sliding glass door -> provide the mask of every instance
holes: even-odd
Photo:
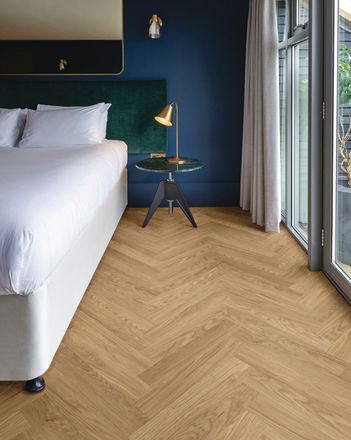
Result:
[[[309,146],[309,30],[308,22],[309,12],[309,0],[293,0],[287,1],[277,0],[277,8],[279,39],[280,49],[279,54],[280,76],[280,122],[281,156],[282,211],[282,217],[287,226],[299,241],[307,248],[308,240],[308,224],[309,220],[308,203],[308,168]]]
[[[309,266],[315,270],[322,269],[351,304],[351,0],[277,0],[279,38],[281,163],[282,201],[282,215],[288,228],[303,245],[309,248]],[[312,21],[311,38],[309,34],[309,16]]]
[[[347,299],[351,301],[351,144],[351,0],[331,0],[326,5],[325,17],[326,25],[326,33],[329,37],[325,50],[326,72],[326,82],[325,93],[326,99],[325,144],[325,186],[324,190],[325,202],[324,214],[325,226],[324,269],[327,274],[339,288]]]
[[[293,98],[293,126],[294,130],[293,137],[293,152],[294,156],[292,162],[294,166],[292,175],[293,179],[292,194],[293,203],[292,212],[292,226],[304,242],[308,243],[308,144],[308,102],[308,52],[309,48],[307,39],[293,46],[293,80],[294,78],[293,89],[294,93]]]

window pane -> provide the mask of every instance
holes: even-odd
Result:
[[[304,41],[295,46],[294,51],[294,105],[293,120],[294,131],[293,150],[294,158],[293,181],[294,190],[293,193],[293,226],[300,235],[307,241],[308,233],[308,41]]]
[[[287,4],[286,0],[277,0],[276,5],[277,3],[277,14],[278,28],[278,32],[279,42],[283,42],[286,38],[287,27]]]
[[[298,3],[298,23],[299,25],[307,23],[309,20],[309,0],[299,0]]]
[[[280,100],[280,144],[281,166],[281,200],[282,204],[281,207],[282,215],[285,219],[287,215],[286,210],[286,186],[287,182],[286,175],[286,148],[287,144],[286,139],[286,113],[287,109],[286,90],[286,71],[287,51],[284,49],[279,52],[279,78]]]
[[[351,62],[351,2],[340,0],[339,21],[339,32],[338,77],[338,93],[335,99],[337,102],[337,109],[336,128],[337,138],[335,142],[335,191],[334,230],[334,263],[343,271],[350,276],[351,274],[351,161]]]

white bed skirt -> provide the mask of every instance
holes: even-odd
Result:
[[[0,381],[30,380],[44,374],[49,367],[56,352],[92,277],[121,218],[127,204],[127,170],[125,170],[115,187],[104,203],[97,211],[93,219],[85,229],[75,245],[61,262],[49,279],[42,287],[28,296],[12,295],[0,296]]]

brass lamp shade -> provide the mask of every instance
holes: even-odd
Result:
[[[166,126],[170,127],[174,124],[172,123],[173,111],[173,106],[171,105],[167,105],[156,117],[155,115],[155,120],[159,123]]]

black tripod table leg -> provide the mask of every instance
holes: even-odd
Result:
[[[177,200],[179,206],[194,228],[197,228],[197,225],[193,216],[187,204],[183,204],[187,202],[183,199],[182,200],[178,199]]]
[[[151,205],[146,216],[143,224],[142,227],[146,227],[154,214],[161,203],[165,197],[165,182],[161,181],[159,184],[153,200]]]
[[[184,200],[180,201],[179,198],[177,201],[180,208],[183,212],[189,221],[193,226],[195,228],[197,228],[197,225],[195,220],[188,206],[183,204],[184,202]]]
[[[196,228],[197,226],[186,200],[181,189],[180,185],[177,184],[179,183],[172,181],[174,182],[167,182],[166,185],[166,196],[167,198],[177,200],[178,204],[192,225],[192,226]]]

